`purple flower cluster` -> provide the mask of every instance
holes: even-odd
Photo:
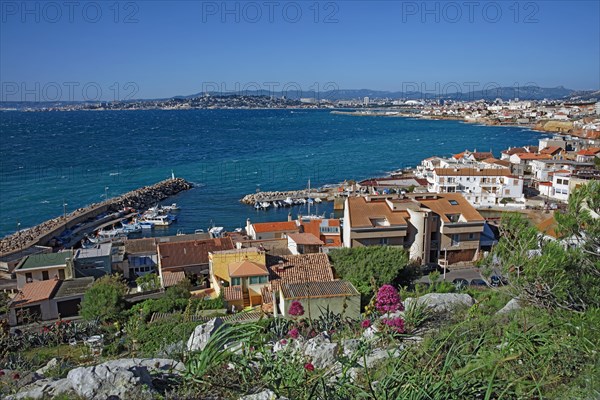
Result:
[[[390,312],[403,311],[404,308],[397,290],[392,286],[387,284],[382,286],[378,291],[376,299],[376,308],[380,313],[384,314]]]
[[[298,339],[299,336],[299,332],[297,328],[292,328],[288,333],[289,336],[294,339]]]
[[[304,309],[301,303],[297,301],[292,301],[292,302],[288,311],[290,315],[295,316],[300,316],[304,315]]]
[[[397,318],[384,319],[382,320],[383,324],[384,324],[393,329],[398,333],[404,333],[404,322],[402,318],[396,317]]]

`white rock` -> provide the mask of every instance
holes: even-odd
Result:
[[[239,400],[276,400],[278,399],[275,393],[268,389],[258,393],[241,397]]]
[[[316,337],[309,339],[304,347],[304,355],[310,358],[312,364],[317,368],[325,368],[333,365],[336,361],[339,350],[339,346],[338,343],[332,343],[327,336],[323,334],[316,335]]]
[[[60,361],[56,358],[52,358],[45,366],[35,371],[35,373],[43,377],[51,370],[59,367],[60,365]]]
[[[187,351],[194,351],[203,350],[207,344],[208,341],[218,328],[223,325],[223,320],[218,317],[212,319],[206,323],[198,326],[195,329],[188,340],[187,345]]]
[[[496,313],[501,315],[509,313],[513,311],[515,311],[521,308],[521,304],[517,298],[513,298],[501,309]]]

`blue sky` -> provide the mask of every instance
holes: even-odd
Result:
[[[493,84],[514,85],[536,84],[543,87],[563,86],[574,89],[600,89],[600,1],[543,1],[523,2],[505,1],[443,2],[399,1],[242,1],[238,2],[204,1],[137,1],[125,2],[81,1],[71,9],[63,2],[26,2],[1,0],[0,79],[2,83],[2,100],[42,100],[95,99],[99,89],[102,99],[151,98],[190,94],[217,87],[227,90],[257,86],[265,89],[296,85],[321,91],[326,84],[342,89],[400,90],[417,86],[429,91],[457,84],[464,91]]]

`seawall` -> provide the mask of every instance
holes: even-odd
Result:
[[[139,210],[148,208],[165,199],[178,193],[193,188],[190,183],[181,178],[175,178],[162,181],[156,184],[140,188],[100,203],[95,203],[83,208],[78,209],[64,216],[56,217],[28,229],[21,230],[0,240],[0,256],[5,256],[35,245],[45,245],[53,238],[76,225],[95,218],[100,214],[116,212],[128,207]]]

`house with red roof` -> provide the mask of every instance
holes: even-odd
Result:
[[[576,154],[576,161],[579,162],[593,162],[596,157],[600,158],[600,147],[591,147],[591,148],[579,150]]]
[[[249,218],[247,221],[246,226],[246,234],[253,240],[265,240],[286,238],[289,233],[300,233],[299,228],[295,221],[292,221],[290,216],[288,221],[267,222],[259,223],[251,223]]]

